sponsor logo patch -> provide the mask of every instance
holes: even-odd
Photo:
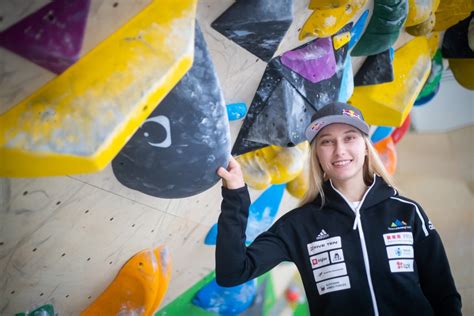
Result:
[[[396,220],[392,222],[388,228],[388,230],[396,230],[411,229],[411,225],[410,227],[405,221],[402,220],[401,222],[399,219],[396,219]]]
[[[339,276],[345,275],[347,274],[346,265],[345,263],[337,263],[339,264],[334,264],[327,266],[314,270],[313,271],[314,277],[316,282],[320,282],[321,281]]]
[[[349,278],[348,276],[343,276],[345,277],[341,277],[324,281],[317,284],[318,291],[319,295],[324,295],[324,294],[332,292],[351,288]]]
[[[388,245],[403,244],[413,244],[413,236],[411,232],[400,232],[396,233],[393,233],[383,234],[384,241],[386,246]]]
[[[319,241],[317,241],[307,244],[307,247],[309,255],[312,255],[326,251],[338,248],[341,248],[341,240],[340,236],[330,238]]]
[[[316,238],[316,240],[320,240],[326,238],[330,237],[329,236],[323,228]]]
[[[386,247],[387,254],[389,259],[400,258],[414,258],[414,251],[412,246],[404,246],[400,245],[402,246],[392,246]]]
[[[361,120],[361,118],[355,111],[348,109],[343,109],[342,111],[342,115],[351,116],[349,117],[359,118],[357,119]]]
[[[428,222],[428,228],[431,230],[435,230],[435,228],[430,219]]]
[[[344,258],[342,249],[340,249],[336,250],[330,251],[329,256],[331,260],[331,263],[335,263],[344,261]]]
[[[407,259],[400,259],[398,260],[389,260],[390,269],[392,273],[405,272],[412,272],[414,271],[413,260]]]
[[[319,130],[324,123],[323,121],[319,121],[321,122],[316,122],[311,126],[311,130],[315,131],[316,129],[316,131]]]
[[[318,268],[329,264],[330,263],[329,258],[329,256],[327,252],[323,253],[321,253],[321,254],[310,257],[310,260],[312,268]]]

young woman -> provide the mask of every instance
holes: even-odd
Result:
[[[333,103],[318,111],[306,131],[306,138],[311,142],[310,175],[310,185],[302,206],[289,212],[276,221],[269,230],[259,235],[251,245],[245,247],[245,235],[250,199],[238,164],[232,157],[227,169],[219,168],[218,174],[223,180],[222,193],[223,197],[222,208],[218,223],[218,234],[216,250],[216,282],[222,286],[235,286],[264,273],[283,261],[291,261],[295,263],[302,277],[311,315],[461,315],[461,299],[456,289],[440,237],[419,204],[398,194],[393,186],[368,138],[368,126],[358,108],[342,103]]]

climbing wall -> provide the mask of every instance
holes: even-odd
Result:
[[[76,315],[85,310],[92,316],[97,305],[108,305],[105,290],[115,293],[109,286],[117,276],[123,276],[128,262],[131,271],[143,269],[153,274],[171,270],[169,283],[165,275],[152,281],[158,297],[150,297],[146,304],[182,313],[191,296],[213,279],[215,230],[221,202],[220,185],[214,171],[226,162],[228,153],[239,154],[254,203],[251,213],[258,229],[247,232],[248,242],[273,221],[296,206],[305,186],[301,176],[307,153],[307,144],[286,148],[301,141],[301,128],[310,115],[332,100],[348,101],[361,106],[372,127],[372,142],[377,142],[393,173],[396,168],[395,145],[410,127],[409,114],[426,81],[434,80],[425,95],[435,96],[437,84],[432,67],[435,53],[441,42],[426,36],[413,37],[428,19],[416,20],[408,8],[412,1],[396,1],[390,17],[375,1],[339,1],[353,5],[349,13],[342,5],[332,8],[313,1],[293,0],[270,6],[267,1],[257,1],[253,7],[244,1],[183,0],[178,10],[174,1],[142,0],[80,0],[80,8],[54,15],[61,1],[26,1],[2,0],[0,6],[0,189],[0,315],[8,315],[31,310],[50,303],[60,315]],[[43,56],[44,51],[32,56],[36,48],[14,45],[21,33],[41,40],[44,35],[34,24],[43,19],[60,30],[72,15],[78,19],[78,32],[71,35],[76,41],[69,52],[64,43],[49,49],[63,54],[51,60]],[[281,298],[295,271],[293,265],[283,265],[267,279],[263,278],[253,285],[257,292],[273,278],[274,295]],[[368,23],[374,15],[397,21],[381,36],[376,22]],[[228,121],[225,104],[246,104],[234,120]],[[312,70],[305,72],[305,56],[319,49],[327,52],[311,61]],[[443,10],[439,15],[444,30],[467,18],[461,7],[457,21],[443,21]],[[273,301],[274,312],[301,308]],[[14,26],[46,6],[44,12],[24,25]],[[470,56],[449,55],[449,59],[469,63]],[[402,28],[408,16],[410,27],[419,27],[409,34]],[[284,135],[272,134],[272,130],[286,130]],[[154,12],[161,12],[162,19],[155,20]],[[473,282],[462,286],[471,291]],[[166,251],[152,251],[166,245]],[[268,26],[258,21],[273,21]],[[256,160],[261,170],[254,170]],[[292,99],[300,109],[294,110]],[[95,102],[102,96],[100,107]],[[278,175],[272,173],[277,165]],[[437,9],[430,6],[428,13]]]

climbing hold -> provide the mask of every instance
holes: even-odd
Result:
[[[273,185],[268,188],[250,205],[245,236],[246,234],[246,243],[247,245],[253,242],[256,237],[268,229],[274,221],[280,205],[284,192],[285,184],[276,184],[278,185]],[[218,232],[217,224],[212,226],[205,239],[205,244],[210,245],[215,245],[217,238],[217,230]]]
[[[78,60],[82,45],[87,18],[90,5],[90,0],[80,0],[76,1],[62,0],[57,0],[49,3],[32,14],[21,20],[12,26],[0,33],[0,45],[33,62],[57,74],[61,73]]]
[[[129,188],[154,196],[162,198],[179,198],[188,197],[203,192],[217,183],[220,179],[215,172],[219,167],[227,164],[231,146],[230,141],[229,124],[222,92],[203,35],[196,23],[195,52],[195,58],[192,68],[181,80],[142,124],[138,130],[129,140],[112,162],[113,173],[119,182]]]
[[[357,22],[355,24],[351,31],[351,36],[349,44],[349,49],[352,49],[359,40],[362,35],[365,28],[369,12],[367,9],[359,18]]]
[[[343,0],[339,1],[324,1],[319,5],[315,2],[311,3],[309,9],[314,8],[314,11],[304,24],[299,34],[299,39],[302,40],[309,36],[316,36],[320,38],[331,36],[340,30],[343,26],[349,22],[352,18],[365,4],[367,0]]]
[[[390,175],[392,175],[395,173],[397,165],[397,157],[396,150],[395,146],[391,137],[386,137],[386,138],[373,145],[376,150],[383,163],[385,168]]]
[[[402,125],[394,130],[391,135],[392,140],[394,144],[396,144],[402,139],[409,129],[411,121],[411,117],[412,116],[408,115]]]
[[[469,29],[471,21],[474,17],[474,11],[470,16],[448,29],[444,35],[442,47],[442,54],[444,58],[448,58],[450,68],[459,84],[460,84],[467,89],[474,90],[474,53],[469,44]]]
[[[429,76],[417,98],[415,101],[415,105],[421,105],[431,100],[439,89],[443,71],[443,62],[441,52],[439,49],[438,51],[432,60],[432,64]],[[426,97],[431,96],[428,98]]]
[[[212,27],[226,37],[239,45],[251,53],[265,61],[269,61],[274,54],[292,22],[293,17],[292,0],[281,0],[277,1],[271,0],[256,0],[252,1],[238,1],[234,3],[220,16],[211,24]]]
[[[171,0],[154,1],[137,15],[61,74],[0,116],[1,131],[0,136],[0,176],[11,177],[49,176],[93,172],[103,169],[116,155],[140,125],[191,66],[193,57],[193,43],[196,0],[175,1]]]
[[[286,53],[280,58],[274,58],[267,66],[243,124],[232,149],[232,155],[239,155],[268,145],[291,146],[305,141],[304,131],[315,111],[338,98],[340,93],[342,76],[345,67],[336,67],[336,65],[344,65],[348,49],[348,44],[333,52],[331,38],[314,40]],[[333,59],[325,56],[321,52],[334,54],[335,62],[326,64],[322,61]],[[340,33],[348,32],[353,25],[349,24],[342,29]],[[303,58],[307,52],[310,58]],[[293,71],[291,67],[299,72]]]
[[[460,21],[470,16],[472,11],[474,11],[474,1],[470,0],[441,0],[438,8],[435,13],[436,17],[436,23],[433,31],[443,31],[458,23]]]
[[[407,0],[374,0],[374,7],[371,19],[370,20],[366,29],[358,43],[356,44],[351,53],[352,56],[366,56],[380,53],[390,48],[396,41],[405,22],[408,12],[408,7]]]
[[[245,182],[253,188],[259,190],[264,189],[271,184],[281,184],[286,183],[294,179],[302,172],[305,160],[309,152],[309,142],[303,142],[293,147],[286,147],[270,146],[250,152],[237,157],[237,159],[241,166]]]
[[[409,9],[405,25],[407,27],[413,26],[424,22],[429,19],[429,17],[432,12],[433,2],[435,0],[408,0],[408,5]]]
[[[244,103],[231,103],[233,104],[228,104],[226,105],[229,121],[232,121],[241,119],[245,116],[247,111],[246,104]]]
[[[474,11],[470,16],[453,26],[446,30],[443,38],[442,49],[442,56],[449,59],[456,58],[474,58],[474,51],[470,48],[469,43],[469,38],[468,33],[471,20],[474,19]]]
[[[316,83],[329,78],[335,74],[336,68],[336,63],[333,48],[331,44],[331,38],[322,38],[316,40],[301,48],[286,52],[280,57],[281,63],[311,82]]]
[[[368,56],[357,73],[354,78],[354,85],[356,86],[374,85],[393,81],[394,79],[393,67],[392,63],[394,58],[391,58],[390,49],[376,55]]]
[[[251,280],[237,286],[231,287],[222,287],[217,284],[215,278],[213,280],[202,288],[195,296],[192,301],[193,304],[209,312],[212,312],[221,315],[236,315],[241,313],[248,309],[254,301],[257,290],[257,283],[256,279]]]
[[[290,181],[286,184],[286,188],[289,193],[293,196],[299,199],[302,199],[307,191],[308,191],[309,180],[309,176],[308,163],[305,163],[302,172],[294,179]]]
[[[158,308],[166,293],[171,275],[171,264],[169,254],[165,247],[158,247],[154,249],[147,249],[140,252],[127,261],[111,284],[107,288],[96,300],[81,313],[81,316],[112,315],[152,315]]]
[[[341,81],[339,95],[337,101],[342,102],[346,103],[352,95],[354,90],[354,78],[353,74],[351,56],[349,55],[348,54],[344,63],[344,68]]]
[[[430,72],[431,64],[430,51],[426,37],[416,37],[396,51],[393,63],[394,75],[394,79],[392,82],[376,85],[356,87],[352,96],[349,102],[358,107],[362,112],[366,121],[370,124],[381,126],[393,126],[397,127],[401,125],[410,111],[416,98],[420,92]]]
[[[26,312],[20,313],[15,314],[15,316],[56,316],[53,305],[49,304],[47,304],[37,308],[30,312]]]
[[[435,23],[435,14],[431,13],[427,20],[423,22],[406,28],[407,33],[414,36],[421,36],[429,34],[433,30]]]
[[[470,90],[474,90],[474,58],[466,59],[460,59],[454,58],[449,60],[449,66],[456,80],[459,84],[465,88]]]
[[[375,130],[371,136],[371,140],[374,144],[390,136],[394,129],[393,127],[383,126],[378,126]]]
[[[351,33],[349,32],[343,32],[345,33],[338,34],[334,36],[333,37],[333,44],[335,51],[349,42],[351,38]]]

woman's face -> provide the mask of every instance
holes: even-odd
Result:
[[[365,157],[367,154],[367,150],[365,142],[361,132],[356,128],[346,124],[332,124],[323,128],[316,137],[316,152],[323,170],[330,179],[339,183],[354,179],[358,179],[363,180],[363,168]]]

